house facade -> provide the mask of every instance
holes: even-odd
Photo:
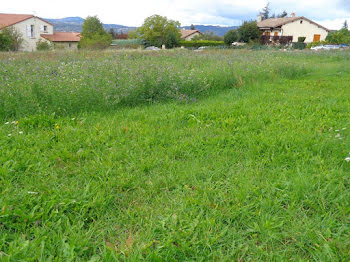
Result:
[[[43,41],[49,41],[53,43],[55,47],[57,41],[58,46],[69,49],[77,49],[78,43],[80,40],[80,33],[64,33],[54,32],[54,26],[50,23],[39,17],[33,15],[23,14],[0,14],[0,32],[5,28],[9,27],[13,27],[22,35],[23,41],[19,51],[37,51],[37,44],[40,40]]]
[[[182,29],[181,32],[181,39],[186,41],[190,41],[196,36],[200,36],[203,34],[200,31],[196,30],[188,30]]]
[[[306,37],[305,42],[307,43],[325,40],[330,30],[322,26],[311,20],[304,17],[296,17],[293,13],[291,17],[277,18],[272,18],[264,20],[261,19],[261,15],[258,16],[258,26],[263,35],[274,36],[293,36],[293,42],[297,42],[299,37]]]

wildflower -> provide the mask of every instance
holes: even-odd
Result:
[[[346,162],[350,162],[350,157],[346,157],[345,160]]]
[[[342,136],[339,134],[338,134],[334,137],[339,138]]]
[[[9,123],[10,122],[6,122],[5,125],[8,125]]]
[[[11,137],[12,135],[13,134],[8,134],[8,137]]]
[[[38,192],[28,191],[28,194],[38,194]]]
[[[346,130],[345,126],[343,129],[342,127],[342,130]]]
[[[58,124],[55,124],[55,125],[56,130],[60,130],[58,129],[60,128]]]
[[[23,134],[23,131],[19,131],[19,134]]]

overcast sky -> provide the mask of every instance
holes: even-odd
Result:
[[[160,14],[179,21],[183,25],[197,24],[224,25],[228,26],[239,25],[245,20],[256,19],[257,14],[266,4],[266,0],[153,0],[149,1],[141,0],[100,0],[96,1],[82,0],[62,0],[58,1],[36,0],[15,0],[9,1],[1,0],[0,13],[26,13],[35,14],[41,17],[48,18],[60,18],[72,16],[79,16],[84,18],[89,15],[97,15],[103,23],[107,23],[120,24],[130,26],[140,26],[145,18],[154,14]],[[270,0],[272,12],[280,13],[285,9],[288,13],[295,12],[297,16],[304,16],[322,24],[330,29],[339,29],[345,20],[350,21],[350,0]]]

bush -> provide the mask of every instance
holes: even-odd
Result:
[[[225,44],[224,41],[213,41],[201,40],[199,41],[180,41],[180,46],[183,46],[189,48],[197,48],[203,46],[223,46]]]
[[[104,49],[110,46],[110,45],[112,41],[112,36],[109,34],[105,34],[101,35],[99,34],[95,34],[97,35],[87,37],[83,37],[79,43],[78,47],[80,48],[94,50]]]
[[[44,41],[40,39],[37,43],[37,50],[40,51],[45,51],[50,50],[52,46],[50,42],[46,41]]]
[[[300,43],[304,43],[304,42],[306,39],[306,37],[298,37],[298,42]]]
[[[307,44],[302,42],[293,42],[292,44],[292,48],[295,49],[302,50],[306,48]]]
[[[327,41],[315,41],[317,42],[312,42],[308,44],[307,44],[306,48],[310,49],[311,47],[315,47],[317,46],[329,44],[329,42]]]
[[[224,42],[226,45],[230,45],[234,42],[240,41],[239,40],[239,35],[237,31],[238,30],[233,29],[231,30],[229,30],[224,36]]]
[[[22,34],[15,28],[13,27],[8,27],[4,29],[3,29],[1,33],[0,34],[0,51],[17,51],[19,50],[21,45],[23,42]]]

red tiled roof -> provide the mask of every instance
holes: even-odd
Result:
[[[197,33],[201,34],[201,32],[197,30],[183,30],[185,29],[181,30],[181,38],[184,39],[191,35],[195,33]]]
[[[54,34],[41,34],[41,38],[42,37],[53,42],[79,42],[80,40],[80,33],[74,32],[54,32]]]
[[[0,29],[13,25],[31,18],[35,17],[34,15],[26,14],[6,14],[0,13]],[[53,25],[41,18],[37,17],[35,18],[37,18],[51,25]]]
[[[281,27],[281,26],[298,20],[302,19],[307,21],[319,27],[324,29],[324,30],[328,31],[330,30],[320,25],[313,21],[302,16],[300,17],[291,17],[277,18],[273,18],[267,19],[257,23],[258,27],[261,28],[272,28]]]

